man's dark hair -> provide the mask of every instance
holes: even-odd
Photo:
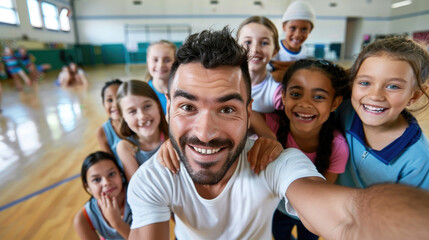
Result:
[[[240,46],[232,36],[228,27],[224,27],[221,31],[206,30],[189,36],[178,50],[176,54],[176,60],[172,67],[168,87],[168,95],[170,98],[170,89],[171,83],[178,68],[181,64],[194,63],[200,63],[207,69],[211,69],[222,66],[236,66],[241,68],[246,87],[248,98],[248,103],[250,102],[251,96],[251,88],[250,75],[248,69],[247,54],[247,50]]]

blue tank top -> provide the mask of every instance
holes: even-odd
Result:
[[[138,149],[135,155],[135,157],[139,165],[139,166],[143,164],[145,162],[160,148],[161,144],[156,148],[154,150],[148,151],[144,151],[140,149],[138,140],[134,138],[132,136],[126,138],[131,141],[137,148]]]
[[[95,198],[91,198],[85,205],[84,207],[92,225],[98,233],[100,235],[106,239],[124,239],[117,231],[117,230],[111,227],[104,218]],[[131,225],[132,221],[132,217],[131,210],[126,200],[125,202],[124,211],[123,221],[129,225]]]
[[[111,121],[110,119],[103,124],[103,129],[105,133],[107,140],[108,143],[116,159],[116,160],[120,167],[123,172],[123,169],[124,171],[123,166],[118,156],[116,146],[117,148],[117,144],[122,140],[116,133],[111,123]]]

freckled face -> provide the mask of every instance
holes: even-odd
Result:
[[[246,88],[242,76],[241,69],[237,67],[223,66],[212,69],[206,69],[199,63],[189,63],[179,66],[170,89],[170,99],[167,100],[169,112],[170,138],[184,165],[194,181],[199,184],[216,184],[225,176],[240,154],[245,144],[251,108],[251,104],[246,105],[247,99]]]

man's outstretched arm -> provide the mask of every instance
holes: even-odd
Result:
[[[429,234],[429,196],[429,192],[409,186],[394,184],[384,184],[376,185],[366,189],[353,189],[327,183],[318,178],[303,178],[295,181],[291,184],[286,193],[289,200],[297,212],[305,226],[311,231],[327,239],[425,239]]]
[[[166,222],[161,222],[147,225],[136,229],[131,229],[130,236],[129,234],[129,239],[131,240],[135,239],[136,240],[140,239],[151,240],[151,239],[155,240],[169,240],[169,235],[170,231],[169,226],[169,221],[164,221]]]

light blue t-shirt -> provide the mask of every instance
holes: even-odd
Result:
[[[401,136],[383,149],[379,151],[372,149],[366,145],[361,121],[352,106],[350,100],[346,100],[339,108],[340,123],[341,127],[345,134],[350,150],[350,157],[344,174],[339,175],[337,183],[341,185],[353,187],[365,188],[378,183],[398,183],[410,185],[429,190],[429,141],[422,132],[415,119],[409,113],[405,113],[409,121],[409,126]]]
[[[166,110],[167,106],[167,102],[165,94],[163,93],[158,92],[154,86],[153,85],[153,80],[150,80],[148,83],[150,87],[154,90],[160,102],[163,109],[164,114],[166,114],[167,108]]]

